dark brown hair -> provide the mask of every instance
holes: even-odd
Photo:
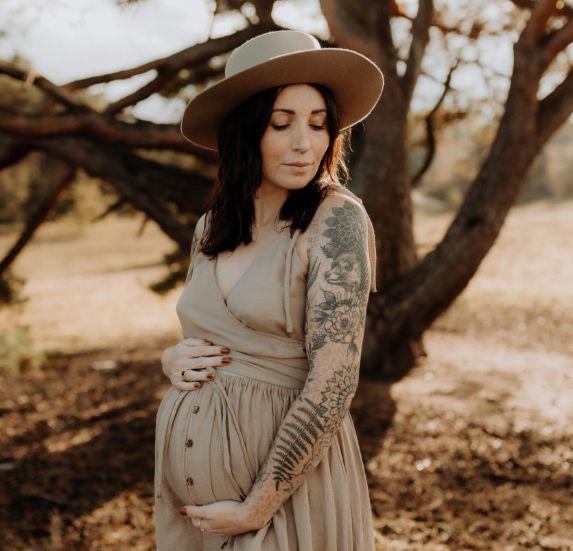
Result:
[[[221,123],[218,138],[219,160],[218,178],[207,200],[207,222],[200,249],[204,254],[213,257],[226,250],[234,250],[240,243],[247,244],[252,241],[251,229],[254,222],[254,195],[262,181],[262,158],[260,150],[260,142],[270,120],[275,99],[284,86],[264,90],[250,97],[233,110]],[[334,183],[345,184],[348,178],[348,172],[344,157],[349,131],[340,132],[339,116],[334,96],[329,89],[320,84],[308,83],[320,92],[325,101],[327,109],[326,123],[330,139],[329,144],[314,178],[303,188],[291,191],[280,210],[278,219],[290,222],[291,236],[298,227],[304,232],[322,201]]]

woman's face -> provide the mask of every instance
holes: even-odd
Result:
[[[276,96],[269,124],[261,138],[260,147],[262,159],[262,187],[276,186],[288,190],[293,190],[305,187],[317,173],[321,161],[328,147],[330,139],[327,126],[327,118],[326,103],[318,90],[308,84],[294,84],[286,87]]]

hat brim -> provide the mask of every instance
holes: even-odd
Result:
[[[181,131],[185,138],[200,147],[216,151],[218,147],[218,129],[225,116],[246,99],[257,92],[277,86],[300,83],[317,83],[328,87],[334,94],[341,121],[341,131],[361,121],[368,116],[380,98],[385,83],[381,70],[369,59],[356,51],[339,48],[324,48],[314,50],[307,50],[276,57],[218,82],[191,99],[187,105],[181,121]]]

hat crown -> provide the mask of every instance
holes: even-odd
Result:
[[[313,35],[299,31],[283,30],[281,31],[272,31],[262,34],[250,39],[234,50],[227,61],[225,69],[225,78],[233,76],[250,68],[280,56],[307,50],[312,50],[321,49],[320,43]]]

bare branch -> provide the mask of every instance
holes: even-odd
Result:
[[[38,116],[2,114],[0,118],[0,129],[13,135],[35,137],[74,135],[80,135],[94,137],[108,143],[148,149],[168,149],[191,153],[207,161],[212,161],[216,159],[216,154],[195,146],[182,136],[177,125],[165,124],[160,124],[144,121],[129,123],[106,118],[94,112],[86,113],[47,114]]]
[[[405,72],[401,79],[403,93],[407,104],[410,103],[415,85],[419,75],[422,61],[429,38],[429,29],[431,25],[433,12],[433,0],[420,0],[419,5],[418,12],[412,24],[412,38]]]
[[[227,52],[235,48],[247,40],[266,31],[280,29],[276,25],[260,24],[247,27],[233,34],[206,41],[192,46],[172,55],[154,60],[129,69],[95,76],[70,82],[63,87],[68,90],[74,90],[88,87],[97,84],[126,79],[155,69],[159,73],[173,75],[183,68],[197,65],[205,62],[213,57]]]
[[[549,138],[569,117],[573,112],[573,69],[571,69],[565,79],[547,96],[539,102],[539,107],[537,115],[537,138],[540,144],[545,143]]]
[[[536,6],[537,0],[511,0],[514,5],[520,8],[531,10]],[[573,7],[564,2],[557,3],[557,13],[560,15],[573,16]]]
[[[34,85],[48,94],[66,106],[76,110],[91,110],[88,106],[81,101],[77,96],[61,87],[56,85],[43,76],[33,75],[29,78],[30,73],[24,71],[17,68],[10,64],[0,61],[0,74],[5,74],[15,79],[25,82],[33,82]]]
[[[570,44],[573,42],[573,16],[559,29],[552,31],[545,36],[542,41],[544,54],[547,65],[563,50]]]
[[[436,142],[434,128],[434,119],[436,114],[446,97],[451,87],[451,82],[452,76],[460,63],[460,59],[457,59],[454,65],[451,66],[444,84],[444,88],[440,97],[432,109],[427,115],[426,120],[427,144],[428,144],[426,156],[422,165],[412,179],[412,185],[414,186],[418,183],[429,168],[430,167],[434,157],[436,148]]]
[[[155,221],[167,235],[177,243],[183,251],[187,251],[192,237],[192,229],[180,222],[167,202],[172,202],[180,211],[200,213],[203,199],[212,184],[210,180],[192,172],[140,157],[121,147],[96,144],[86,138],[50,137],[25,140],[33,147],[75,165],[80,166],[90,175],[107,181],[117,190],[118,194]]]
[[[253,0],[253,4],[255,5],[257,15],[261,23],[269,24],[273,22],[272,15],[272,11],[275,0]]]
[[[197,205],[212,186],[212,180],[198,172],[173,165],[169,165],[135,154],[127,148],[97,143],[90,139],[74,137],[49,137],[30,140],[30,146],[54,155],[82,167],[88,174],[112,182],[118,179],[124,179],[140,193],[152,195],[160,193],[162,198],[175,204],[182,212],[186,211],[193,212],[197,211]]]
[[[159,70],[157,76],[151,81],[132,93],[108,105],[104,111],[104,115],[110,116],[122,111],[126,107],[133,105],[147,98],[159,90],[173,78],[173,74],[164,70]]]
[[[202,84],[212,79],[221,77],[224,72],[224,67],[212,67],[207,63],[201,66],[195,66],[190,75],[186,74],[190,72],[187,68],[178,72],[177,75],[165,74],[160,73],[151,81],[132,93],[107,106],[104,112],[105,115],[113,115],[121,111],[127,107],[134,105],[155,93],[160,92],[165,95],[175,95],[183,86]]]
[[[557,0],[537,0],[533,5],[531,11],[531,15],[524,30],[524,34],[528,36],[532,43],[536,44],[544,36],[547,23],[550,17],[557,12]]]

